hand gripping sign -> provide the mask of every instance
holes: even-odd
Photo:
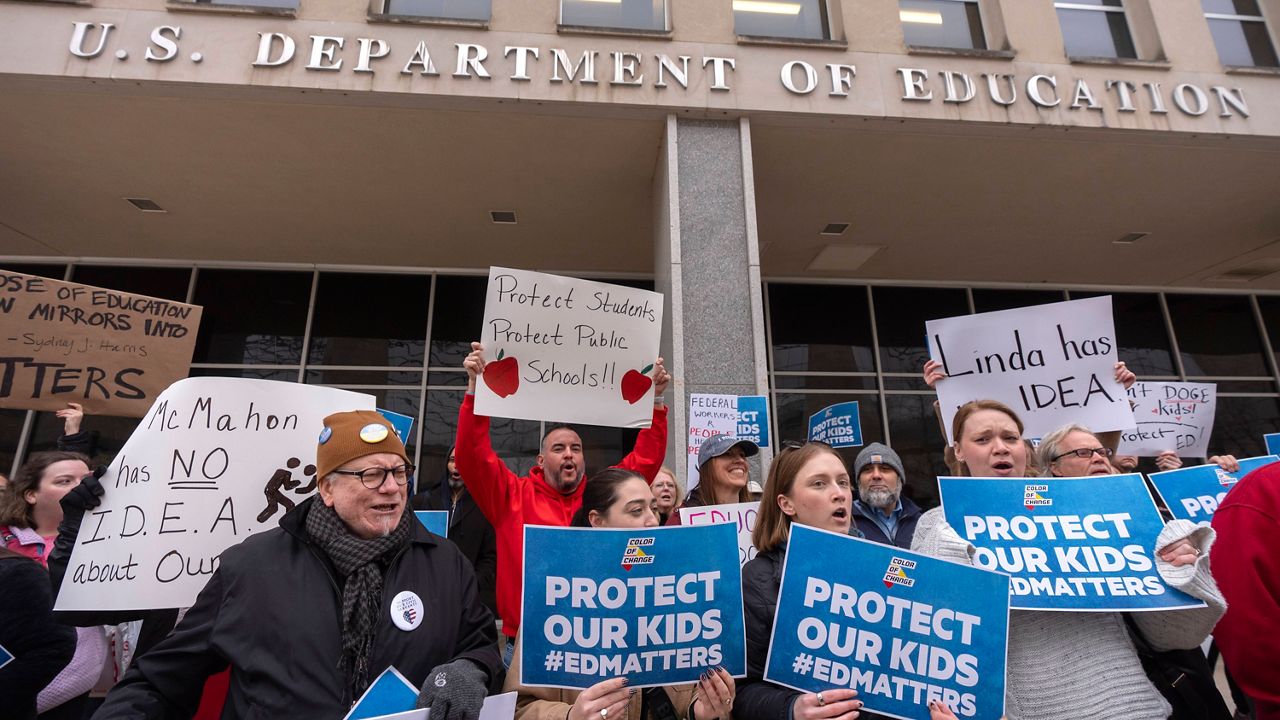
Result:
[[[938,479],[945,519],[961,537],[976,546],[974,565],[1011,574],[1012,609],[1072,611],[1140,611],[1204,607],[1201,601],[1167,585],[1156,568],[1154,546],[1164,525],[1140,474],[1076,478],[976,478],[942,477]]]
[[[941,700],[961,718],[998,718],[1003,714],[1008,623],[1009,576],[793,523],[786,556],[764,679],[810,693],[837,688],[854,688],[867,709],[892,717],[928,720],[930,701]]]
[[[375,409],[373,396],[323,387],[254,379],[205,377],[180,380],[161,393],[100,480],[106,492],[100,507],[86,512],[56,605],[57,610],[123,610],[190,607],[216,567],[222,551],[256,533],[275,528],[285,513],[316,491],[315,453],[324,417],[334,412]]]
[[[476,412],[481,415],[534,420],[548,420],[548,412],[563,422],[638,428],[648,427],[652,421],[654,364],[657,357],[662,322],[663,296],[650,291],[516,269],[491,267],[480,339],[485,349],[486,366],[476,387]]]
[[[1239,460],[1240,469],[1233,474],[1212,463],[1204,465],[1150,474],[1149,478],[1174,518],[1203,522],[1210,521],[1218,506],[1239,480],[1255,469],[1280,461],[1280,457],[1269,455]]]
[[[525,527],[521,641],[521,684],[537,687],[587,688],[603,680],[625,675],[632,688],[694,682],[707,668],[724,667],[734,678],[745,675],[745,637],[740,573],[735,527],[725,524],[705,526],[628,529]]]

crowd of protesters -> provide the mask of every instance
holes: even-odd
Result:
[[[840,453],[821,443],[785,443],[763,471],[763,495],[750,492],[755,442],[731,435],[710,437],[698,449],[696,485],[686,492],[665,462],[669,444],[665,392],[671,379],[660,357],[655,361],[653,418],[627,455],[588,479],[582,438],[572,426],[553,425],[543,436],[534,466],[522,476],[498,457],[491,444],[489,418],[475,413],[474,391],[486,364],[484,348],[475,342],[463,364],[469,378],[444,476],[409,496],[415,469],[392,426],[369,410],[327,416],[316,447],[317,493],[284,514],[277,527],[229,548],[192,608],[107,613],[51,611],[83,518],[106,492],[91,469],[81,407],[72,404],[58,414],[65,422],[57,451],[34,453],[0,489],[0,645],[17,659],[0,667],[0,714],[16,718],[341,718],[382,669],[392,665],[421,691],[418,702],[436,720],[476,720],[486,694],[516,691],[518,720],[728,720],[848,720],[874,718],[852,688],[807,694],[763,680],[791,524],[798,523],[972,565],[976,548],[948,525],[940,509],[923,510],[909,496],[908,476],[898,452],[879,442],[863,447],[850,467]],[[1012,720],[1100,717],[1140,720],[1185,716],[1154,673],[1151,656],[1183,650],[1199,656],[1188,672],[1213,673],[1198,648],[1212,634],[1237,688],[1235,717],[1277,720],[1280,711],[1280,472],[1280,463],[1250,473],[1223,501],[1210,525],[1170,519],[1149,553],[1162,581],[1204,602],[1199,609],[1140,613],[1011,611],[1004,708]],[[519,658],[524,527],[642,528],[681,524],[679,508],[751,502],[760,501],[752,540],[758,554],[742,568],[748,674],[736,680],[721,668],[708,668],[697,683],[635,690],[618,677],[579,691],[526,687],[520,683]],[[1030,445],[1017,412],[991,399],[961,406],[937,451],[954,474],[979,478],[1084,477],[1130,471],[1138,460],[1114,455],[1118,438],[1071,423]],[[413,519],[412,509],[448,511],[448,541]],[[1213,688],[1200,717],[1215,720],[1232,717]],[[954,708],[932,701],[923,711],[935,720],[954,718]],[[932,361],[923,370],[930,387],[947,379]],[[1155,458],[1161,470],[1182,465],[1175,453]],[[1229,472],[1239,468],[1234,456],[1209,458]],[[1128,386],[1136,378],[1120,363],[1115,378]]]

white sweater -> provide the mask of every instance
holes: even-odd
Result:
[[[1010,614],[1006,690],[1006,714],[1009,720],[1078,720],[1082,718],[1107,718],[1111,720],[1165,720],[1172,710],[1147,678],[1119,613],[1093,612],[1056,612],[1013,610]],[[1209,549],[1215,536],[1212,528],[1174,519],[1162,531],[1152,551],[1188,537],[1202,553],[1195,564],[1176,567],[1155,556],[1156,569],[1167,584],[1206,602],[1206,608],[1132,613],[1143,636],[1156,649],[1195,648],[1207,637],[1227,607],[1209,570]],[[915,531],[912,549],[932,556],[972,564],[973,545],[960,537],[945,520],[940,508],[923,514]]]

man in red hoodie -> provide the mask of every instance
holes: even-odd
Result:
[[[496,531],[498,548],[497,604],[507,642],[503,660],[509,667],[520,620],[523,550],[523,529],[526,524],[566,527],[581,504],[585,467],[581,437],[568,426],[553,427],[542,440],[536,464],[527,476],[516,476],[494,452],[489,438],[490,418],[474,414],[476,381],[486,365],[481,343],[472,342],[472,351],[463,362],[468,374],[468,388],[459,411],[455,463],[474,500]],[[659,357],[654,368],[655,404],[651,426],[639,432],[634,449],[616,465],[637,472],[651,482],[664,462],[667,440],[667,410],[661,398],[671,378]]]

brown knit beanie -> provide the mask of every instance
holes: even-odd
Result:
[[[378,412],[363,410],[334,413],[324,418],[324,428],[319,436],[316,454],[317,458],[317,477],[323,478],[335,469],[352,460],[376,453],[392,453],[409,462],[404,446],[389,421]]]

